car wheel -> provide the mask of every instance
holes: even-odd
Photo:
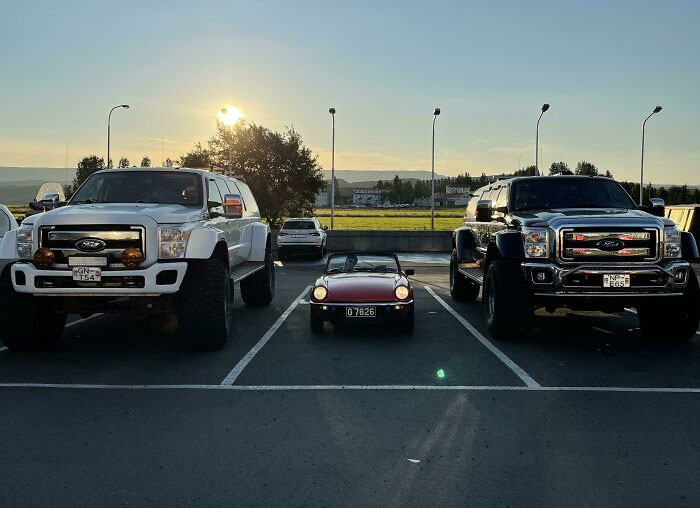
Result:
[[[316,316],[310,311],[310,329],[313,334],[319,334],[323,332],[323,321],[320,317]]]
[[[479,294],[480,288],[478,285],[468,280],[465,275],[459,272],[458,268],[458,264],[456,260],[456,253],[453,251],[450,263],[450,294],[455,300],[473,302],[477,300]]]
[[[232,321],[232,286],[230,282],[228,269],[222,260],[214,258],[202,261],[191,261],[177,298],[177,308],[179,331],[186,344],[195,349],[206,350],[214,350],[221,349],[227,343]]]
[[[516,338],[529,327],[532,314],[532,304],[523,279],[516,265],[510,261],[497,259],[490,264],[487,272],[484,286],[483,303],[487,329],[494,338],[503,340]]]
[[[240,286],[241,296],[246,305],[253,307],[268,305],[272,300],[275,290],[275,269],[268,244],[266,250],[264,267],[241,281]]]
[[[415,315],[414,308],[412,305],[408,314],[401,323],[401,330],[403,333],[410,334],[414,333],[415,323]]]
[[[696,275],[690,270],[688,285],[682,298],[675,298],[671,301],[653,305],[643,305],[638,307],[637,311],[641,332],[644,338],[657,341],[661,340],[679,343],[687,342],[695,336],[700,320],[700,291]]]
[[[316,255],[317,259],[323,259],[324,254],[324,250],[323,246],[322,246],[318,248]]]
[[[61,298],[35,298],[30,295],[16,293],[12,285],[9,266],[0,277],[0,322],[2,326],[0,330],[0,339],[8,349],[17,352],[35,352],[51,349],[60,341],[65,328],[66,314],[59,310]]]

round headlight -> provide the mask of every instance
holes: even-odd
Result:
[[[44,247],[38,249],[34,252],[33,261],[36,266],[40,268],[46,268],[52,265],[55,260],[55,256],[53,252],[49,249]]]
[[[406,299],[409,296],[410,292],[408,287],[401,285],[395,288],[395,295],[397,299],[402,300]]]
[[[121,260],[125,267],[132,269],[136,268],[142,263],[143,259],[143,255],[139,249],[133,248],[127,248],[122,252],[121,256]]]
[[[313,291],[313,295],[316,300],[322,300],[326,298],[327,294],[327,290],[325,287],[321,286],[316,286]]]

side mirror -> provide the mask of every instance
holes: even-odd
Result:
[[[239,194],[226,194],[224,197],[224,201],[223,205],[224,211],[224,216],[227,218],[234,219],[241,218],[243,214],[243,205],[241,197]]]
[[[490,200],[478,200],[476,208],[476,220],[482,222],[491,222],[494,209],[493,202]]]
[[[415,274],[415,270],[413,269],[407,269],[403,271],[406,276],[411,276]]]
[[[329,227],[327,226],[323,226],[323,230],[326,231],[330,230],[329,229]]]
[[[649,213],[655,216],[661,217],[665,217],[665,201],[660,198],[650,198],[648,207]]]
[[[207,207],[211,218],[215,218],[220,216],[223,215],[221,211],[221,206],[223,205],[219,202],[215,201],[207,201]]]

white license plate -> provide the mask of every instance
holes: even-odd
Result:
[[[346,317],[351,318],[371,318],[376,317],[376,307],[346,307]]]
[[[101,268],[89,267],[82,266],[78,267],[73,267],[72,271],[73,281],[90,282],[97,282],[101,281]]]
[[[603,287],[608,288],[630,288],[630,274],[603,274]]]

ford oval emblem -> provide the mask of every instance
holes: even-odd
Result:
[[[96,238],[84,238],[76,241],[75,247],[79,250],[85,252],[98,252],[103,250],[106,248],[106,244],[103,240]]]
[[[596,245],[599,249],[604,251],[613,252],[622,250],[625,246],[624,242],[620,240],[616,239],[604,239],[597,242]]]

